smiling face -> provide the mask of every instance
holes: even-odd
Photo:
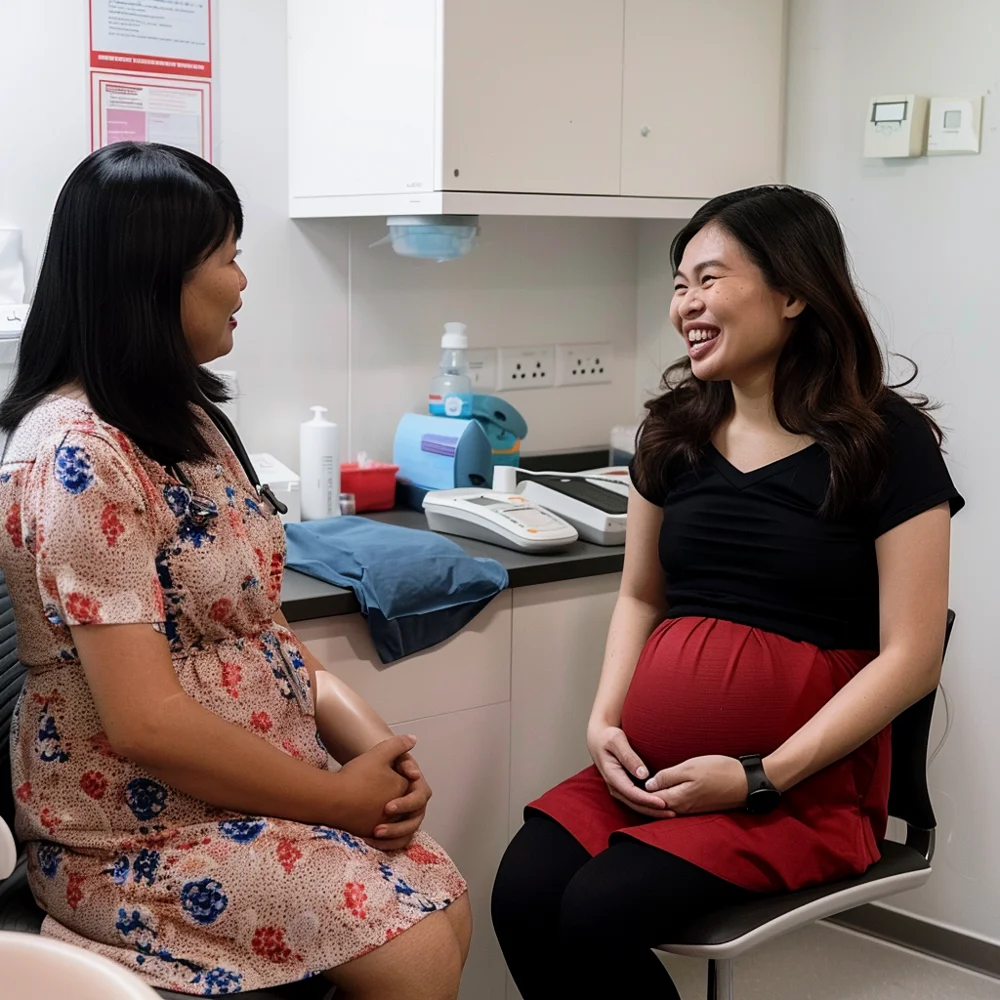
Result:
[[[780,354],[792,332],[795,318],[805,309],[806,302],[769,287],[760,269],[747,256],[738,242],[719,225],[710,223],[700,230],[686,246],[676,277],[670,311],[671,321],[686,342],[694,376],[703,381],[729,381],[739,385],[748,384],[773,372]]]
[[[181,298],[181,321],[184,334],[196,362],[204,364],[230,353],[233,346],[233,333],[237,324],[235,313],[242,307],[241,294],[247,284],[246,277],[236,261],[237,251],[235,236],[231,233],[223,243],[189,274],[182,287]]]

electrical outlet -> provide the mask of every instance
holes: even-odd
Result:
[[[496,391],[498,387],[497,381],[498,365],[498,351],[494,348],[468,350],[467,354],[469,369],[469,374],[473,387],[477,392],[488,394]]]
[[[556,386],[566,386],[608,383],[612,382],[614,354],[614,346],[609,343],[578,345],[558,345],[555,350],[556,358]]]
[[[555,349],[551,346],[539,347],[499,348],[500,389],[504,390],[538,388],[547,388],[555,385]]]

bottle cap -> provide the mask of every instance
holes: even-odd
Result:
[[[312,419],[306,423],[309,425],[318,426],[335,426],[325,419],[323,415],[328,411],[326,407],[320,406],[312,406],[310,409],[314,415]]]
[[[445,324],[445,332],[442,338],[441,345],[443,349],[463,350],[468,348],[468,339],[466,333],[466,324],[459,322],[449,322]]]

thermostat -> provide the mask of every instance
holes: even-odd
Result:
[[[980,146],[982,98],[951,99],[952,98],[931,98],[929,115],[928,154],[979,153]]]
[[[870,101],[865,133],[864,158],[888,158],[923,156],[926,133],[928,98],[910,94],[876,97]]]

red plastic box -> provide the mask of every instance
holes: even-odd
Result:
[[[375,463],[363,468],[354,463],[341,463],[341,492],[354,494],[356,503],[356,512],[391,510],[395,504],[396,478],[399,467],[391,464]]]

